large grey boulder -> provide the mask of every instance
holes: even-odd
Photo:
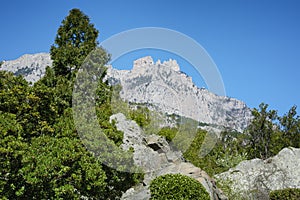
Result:
[[[287,188],[300,188],[300,149],[294,148],[283,148],[277,155],[266,160],[255,159],[244,161],[239,164],[235,167],[226,172],[214,176],[218,179],[225,181],[230,182],[233,190],[249,199],[253,198],[257,198],[258,194],[260,199],[267,199],[268,195],[271,190],[275,190]]]
[[[134,188],[129,189],[123,196],[122,199],[149,199],[150,195],[149,186],[151,182],[155,177],[166,174],[172,174],[179,173],[196,179],[206,188],[212,199],[227,199],[222,192],[217,188],[214,180],[207,175],[207,173],[184,160],[181,152],[172,150],[165,138],[153,134],[149,135],[144,134],[142,130],[134,121],[127,119],[123,114],[119,113],[110,117],[110,121],[115,120],[117,129],[124,133],[123,142],[121,146],[124,150],[134,149],[133,158],[135,164],[143,169],[145,173],[144,179],[142,184]]]

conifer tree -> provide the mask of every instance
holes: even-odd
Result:
[[[62,21],[62,25],[58,29],[54,45],[52,45],[50,50],[51,58],[53,61],[53,65],[56,76],[60,75],[70,77],[74,71],[76,72],[80,67],[82,63],[85,58],[98,44],[96,40],[99,34],[98,30],[94,28],[94,25],[90,23],[90,19],[83,12],[78,9],[72,9],[67,17]]]

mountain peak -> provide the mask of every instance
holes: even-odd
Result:
[[[151,56],[147,56],[140,58],[134,61],[133,64],[133,69],[142,67],[152,65],[154,64],[154,62]]]
[[[140,58],[134,61],[133,63],[133,67],[132,71],[140,71],[141,69],[141,68],[157,66],[158,67],[163,67],[168,68],[174,71],[180,71],[180,68],[176,60],[169,59],[168,61],[163,61],[165,62],[161,63],[161,60],[157,60],[156,63],[154,61],[152,57],[150,56],[147,56]]]
[[[169,67],[174,71],[180,71],[180,68],[176,60],[169,59],[168,61],[165,61],[161,64],[168,67]]]

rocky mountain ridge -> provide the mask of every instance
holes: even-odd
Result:
[[[180,67],[175,60],[163,61],[165,62],[157,61],[155,64],[152,58],[149,56],[134,61],[132,70],[116,70],[112,66],[108,66],[107,77],[106,77],[110,84],[122,84],[122,90],[120,94],[122,98],[130,103],[135,103],[146,104],[161,112],[169,114],[175,114],[196,120],[202,123],[223,128],[229,128],[242,132],[247,126],[251,118],[251,112],[244,102],[232,98],[216,95],[203,88],[199,88],[192,83],[192,78],[180,71]],[[48,53],[40,53],[38,54],[26,54],[15,60],[11,61],[4,61],[1,67],[4,70],[10,71],[17,75],[22,74],[27,81],[34,83],[44,75],[46,66],[52,66],[52,61]]]
[[[23,75],[26,80],[33,83],[37,81],[45,74],[46,68],[48,66],[52,66],[52,61],[49,53],[38,53],[36,54],[26,54],[15,60],[9,61],[3,61],[0,70],[4,70],[13,72],[16,75]]]
[[[232,98],[216,95],[203,88],[199,88],[192,83],[192,78],[180,71],[180,67],[175,60],[164,61],[162,64],[159,60],[155,64],[152,57],[148,56],[134,61],[132,70],[119,70],[115,69],[111,66],[108,67],[107,74],[107,79],[111,85],[121,84],[122,88],[120,95],[122,99],[126,100],[130,103],[137,104],[145,104],[159,111],[161,111],[170,115],[174,114],[193,119],[200,122],[214,126],[233,129],[242,132],[248,125],[251,118],[251,112],[244,102]]]

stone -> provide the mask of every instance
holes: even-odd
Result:
[[[253,195],[258,195],[257,192],[261,197],[259,198],[265,197],[266,199],[270,191],[275,190],[289,188],[300,188],[300,149],[294,148],[284,148],[275,156],[265,160],[259,159],[255,159],[243,161],[235,167],[230,169],[223,173],[216,175],[215,177],[220,180],[232,182],[232,189],[238,193],[245,196],[247,198],[253,198]]]

